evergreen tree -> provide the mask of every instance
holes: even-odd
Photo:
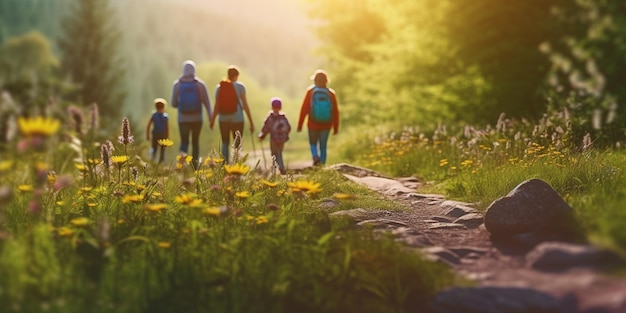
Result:
[[[117,54],[121,41],[121,33],[117,26],[115,11],[107,0],[76,0],[75,5],[69,9],[70,13],[62,20],[62,29],[64,34],[58,43],[62,54],[61,61],[61,70],[79,87],[71,99],[84,106],[88,106],[94,103],[98,104],[103,118],[110,118],[117,120],[121,114],[121,106],[126,95],[121,88],[124,72]]]

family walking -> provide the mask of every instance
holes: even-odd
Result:
[[[207,86],[196,74],[196,65],[192,60],[183,62],[182,75],[174,81],[171,96],[170,105],[177,110],[177,121],[180,135],[179,154],[187,156],[191,144],[191,165],[198,169],[200,153],[200,137],[205,113],[212,131],[217,119],[221,138],[220,152],[226,164],[232,162],[230,140],[233,140],[233,147],[240,147],[246,117],[249,124],[249,130],[252,135],[255,130],[253,119],[247,97],[245,85],[238,81],[240,72],[236,66],[228,67],[225,78],[220,81],[215,88],[215,102],[212,108]],[[338,131],[339,121],[339,113],[336,92],[328,86],[330,79],[324,70],[317,70],[311,77],[313,84],[307,88],[301,105],[297,126],[297,132],[302,132],[305,120],[308,131],[308,139],[313,166],[325,165],[327,158],[327,144],[331,130],[336,135]],[[270,109],[263,122],[263,126],[256,137],[262,142],[269,134],[269,146],[273,162],[282,174],[286,174],[283,151],[291,130],[291,124],[283,110],[283,100],[274,96],[269,102]],[[151,115],[147,128],[147,138],[151,143],[151,156],[153,161],[163,162],[165,154],[161,146],[160,152],[158,141],[169,137],[168,115],[165,111],[166,101],[160,97],[154,100],[155,112]]]

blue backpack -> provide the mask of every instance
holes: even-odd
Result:
[[[314,87],[312,92],[311,99],[311,108],[309,113],[309,117],[312,121],[320,123],[327,123],[331,122],[332,104],[330,92],[327,88]]]
[[[201,103],[196,80],[191,81],[179,81],[180,87],[178,98],[178,111],[186,114],[199,113],[201,112]]]
[[[152,117],[153,123],[153,128],[152,133],[155,134],[165,134],[168,121],[168,117],[167,113],[154,112]]]

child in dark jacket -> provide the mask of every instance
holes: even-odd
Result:
[[[269,132],[270,138],[270,148],[271,154],[274,158],[279,170],[282,175],[286,174],[282,153],[283,151],[285,142],[289,140],[289,134],[291,127],[285,114],[281,112],[282,107],[282,103],[281,99],[277,97],[273,97],[270,102],[271,104],[271,110],[265,119],[264,124],[258,136],[259,140],[263,140]]]
[[[150,141],[150,136],[152,133],[151,148],[151,155],[152,161],[156,161],[157,150],[161,149],[160,150],[159,159],[159,163],[163,162],[164,158],[164,147],[159,145],[158,140],[165,139],[169,138],[169,130],[168,115],[165,111],[166,100],[162,98],[158,98],[154,100],[155,110],[157,111],[152,114],[147,126],[146,134],[147,136],[147,140]]]

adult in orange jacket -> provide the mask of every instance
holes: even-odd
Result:
[[[326,164],[327,156],[327,142],[332,128],[334,136],[338,133],[339,121],[339,114],[338,103],[335,91],[327,86],[330,82],[329,78],[325,71],[318,70],[310,77],[315,83],[307,89],[301,108],[298,122],[297,131],[301,132],[306,117],[308,117],[307,125],[308,129],[310,148],[314,166]]]

